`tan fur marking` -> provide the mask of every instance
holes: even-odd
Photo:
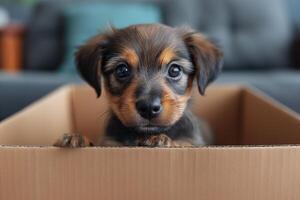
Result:
[[[160,116],[156,119],[155,120],[158,124],[169,125],[170,125],[177,121],[182,115],[186,107],[188,99],[190,98],[192,89],[192,78],[191,78],[187,81],[189,81],[187,90],[183,96],[175,94],[172,90],[167,84],[164,80],[161,80],[161,85],[163,89],[162,99],[163,111]]]
[[[166,47],[168,48],[165,48],[162,52],[159,57],[159,62],[163,65],[167,64],[173,60],[176,55],[174,51],[171,47]]]
[[[122,52],[121,54],[122,54],[123,59],[124,59],[133,67],[137,67],[139,62],[139,61],[138,57],[136,53],[133,49],[125,47]]]
[[[119,97],[117,96],[110,95],[109,91],[105,91],[107,92],[107,96],[109,100],[110,105],[112,109],[117,116],[122,122],[125,125],[137,125],[138,121],[138,113],[136,112],[135,105],[136,100],[134,97],[134,93],[136,89],[137,85],[137,81],[133,81],[128,88],[124,91],[122,96]]]

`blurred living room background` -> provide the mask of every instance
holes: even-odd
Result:
[[[118,28],[138,23],[161,23],[173,26],[188,25],[204,33],[221,47],[225,53],[224,69],[217,82],[221,84],[226,83],[238,83],[248,85],[263,91],[296,112],[300,113],[300,0],[294,0],[156,0],[39,0],[0,0],[0,121],[16,112],[60,86],[65,84],[82,82],[76,71],[73,59],[73,55],[76,48],[90,37],[106,29],[110,23]]]

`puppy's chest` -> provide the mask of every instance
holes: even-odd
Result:
[[[109,121],[106,128],[106,137],[113,140],[118,142],[126,146],[137,146],[138,143],[148,137],[158,135],[162,135],[162,134],[167,136],[173,140],[177,140],[183,138],[190,138],[190,139],[194,138],[195,134],[199,132],[200,131],[195,130],[195,127],[198,127],[198,124],[194,124],[196,120],[193,120],[194,116],[192,116],[187,112],[185,112],[183,116],[172,126],[167,129],[166,131],[161,131],[163,132],[148,134],[150,133],[143,133],[137,132],[133,129],[124,126],[116,116],[112,116]]]

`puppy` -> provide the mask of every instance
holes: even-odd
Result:
[[[215,45],[201,34],[189,28],[175,28],[158,24],[140,24],[121,29],[114,29],[92,38],[77,51],[76,56],[77,67],[83,78],[92,86],[99,98],[102,89],[101,84],[102,77],[111,111],[111,115],[106,128],[106,136],[101,145],[142,146],[198,146],[212,143],[211,136],[206,126],[189,111],[187,107],[191,94],[194,80],[196,80],[199,92],[203,95],[208,84],[214,80],[221,69],[223,54]],[[66,134],[56,142],[56,146],[67,147],[78,147],[91,145],[84,136],[73,134]]]

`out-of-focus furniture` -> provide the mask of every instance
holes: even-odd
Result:
[[[20,70],[21,70],[23,63],[23,46],[24,30],[24,26],[23,26],[19,24],[10,24],[0,29],[0,49],[1,55],[0,53],[1,59],[0,58],[1,63],[0,66],[2,66],[3,70],[7,71],[8,72],[16,72]]]
[[[285,69],[292,66],[300,65],[297,54],[300,48],[294,41],[299,41],[300,19],[298,12],[300,2],[296,0],[257,0],[249,1],[225,0],[189,0],[183,1],[165,0],[131,0],[126,2],[117,0],[106,1],[78,0],[61,1],[55,0],[46,0],[40,2],[32,11],[26,22],[27,32],[25,36],[24,68],[32,70],[56,70],[62,66],[66,68],[73,68],[72,56],[75,44],[79,45],[90,36],[96,34],[98,30],[103,30],[104,26],[110,22],[114,24],[123,26],[131,23],[154,22],[161,22],[171,25],[189,24],[194,28],[205,33],[222,47],[225,53],[225,69],[248,69],[252,70],[280,68]],[[157,13],[163,17],[158,20]]]
[[[26,23],[26,33],[24,39],[24,61],[23,66],[24,70],[37,71],[48,71],[48,72],[57,70],[60,66],[64,57],[65,53],[64,44],[64,18],[60,7],[53,3],[44,2],[40,3],[33,7]]]
[[[225,69],[251,69],[249,70],[264,69],[285,68],[289,66],[289,49],[293,35],[292,22],[287,13],[287,0],[253,0],[249,1],[231,0],[190,0],[180,1],[172,4],[170,0],[166,15],[168,23],[172,25],[178,25],[189,24],[198,30],[203,32],[216,41],[223,49],[225,53]]]
[[[20,110],[29,104],[42,97],[55,89],[60,86],[69,83],[74,83],[82,81],[78,76],[72,76],[60,75],[52,73],[34,73],[12,74],[0,73],[0,121]]]
[[[146,4],[150,3],[162,11],[162,22],[167,24],[178,25],[183,23],[190,24],[196,29],[205,33],[217,41],[223,47],[225,54],[225,70],[219,78],[217,82],[221,84],[228,83],[239,83],[257,87],[297,112],[300,113],[300,71],[293,70],[292,67],[299,67],[300,49],[300,42],[296,43],[294,41],[299,41],[300,19],[299,8],[300,10],[300,0],[255,0],[251,1],[231,0],[187,0],[183,1],[147,0],[140,1],[136,0],[130,0],[130,2],[138,2],[140,4]],[[74,75],[68,76],[61,73],[41,74],[20,74],[16,76],[6,75],[0,73],[0,120],[8,116],[61,85],[67,83],[81,81],[78,77],[74,79]],[[48,52],[37,45],[34,52]],[[113,10],[109,13],[124,18],[121,11],[114,13]],[[68,4],[76,4],[80,0],[67,0]],[[52,3],[62,6],[59,0],[51,0]],[[111,0],[110,3],[117,5],[121,0]],[[43,68],[42,58],[36,66]],[[76,25],[72,23],[75,27],[69,30],[76,31]],[[49,66],[57,69],[59,65]],[[52,37],[40,37],[46,40]],[[86,0],[85,3],[94,1],[90,0]],[[33,41],[28,43],[31,44],[36,45]],[[38,19],[37,23],[43,25]]]
[[[74,52],[78,46],[85,42],[89,38],[97,34],[107,28],[110,23],[117,27],[123,27],[131,24],[142,23],[150,23],[161,22],[161,16],[160,8],[152,3],[126,2],[112,2],[92,1],[88,2],[84,1],[73,3],[61,3],[50,1],[42,1],[32,10],[32,14],[29,18],[27,25],[27,32],[25,38],[25,57],[24,68],[29,70],[42,71],[54,71],[64,73],[76,73],[74,66],[73,57]]]
[[[69,4],[64,7],[65,25],[65,40],[66,54],[61,71],[67,73],[77,73],[74,66],[74,53],[78,46],[82,44],[91,37],[108,28],[109,23],[115,27],[120,28],[133,24],[148,23],[156,23],[161,22],[161,13],[159,7],[153,4],[147,3],[129,2],[125,3],[121,2],[117,3],[103,2],[89,2],[91,3],[82,2],[75,4]]]

